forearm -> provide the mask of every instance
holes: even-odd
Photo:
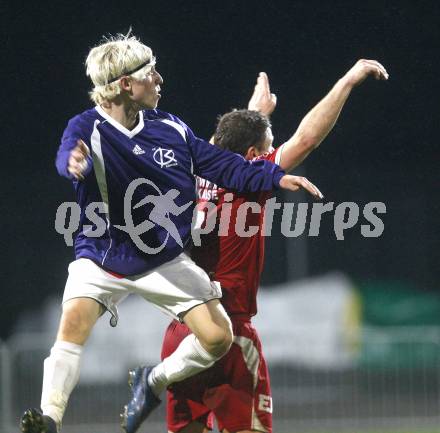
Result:
[[[281,167],[287,171],[292,169],[302,162],[308,155],[313,150],[322,142],[334,126],[347,99],[353,87],[351,83],[343,77],[338,81],[327,95],[304,117],[295,133],[284,145],[282,152]]]
[[[300,136],[303,136],[310,146],[317,147],[324,139],[333,128],[348,97],[353,87],[342,77],[334,86],[330,92],[307,114],[301,122],[296,133]]]

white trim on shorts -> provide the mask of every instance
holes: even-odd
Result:
[[[186,253],[182,253],[177,257],[144,274],[122,278],[118,278],[107,272],[91,260],[86,258],[77,259],[68,266],[69,274],[66,284],[63,297],[63,303],[71,299],[83,297],[92,298],[104,306],[112,315],[110,325],[117,326],[118,316],[117,304],[131,293],[137,294],[160,309],[166,314],[180,321],[182,314],[199,305],[214,299],[219,299],[222,295],[220,284],[216,281],[211,281],[205,271],[194,263]]]

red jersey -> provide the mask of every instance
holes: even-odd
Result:
[[[266,202],[271,196],[271,192],[264,192],[240,194],[223,189],[204,179],[198,178],[198,204],[201,227],[205,227],[210,219],[215,218],[215,228],[209,233],[201,236],[201,247],[192,247],[191,258],[210,275],[212,279],[219,281],[222,287],[223,295],[221,301],[229,315],[244,314],[250,316],[255,315],[257,311],[256,298],[264,263],[264,241],[263,230],[264,210]],[[279,164],[282,146],[254,159],[264,159]],[[216,207],[216,212],[210,211],[203,205],[207,202],[212,202]],[[242,227],[248,236],[244,237],[237,233],[236,224]],[[251,208],[245,203],[258,203],[261,210],[258,213],[258,205]]]

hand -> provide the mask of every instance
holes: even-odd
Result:
[[[369,60],[361,59],[347,72],[343,78],[343,80],[346,80],[353,88],[361,83],[371,74],[375,79],[380,80],[388,80],[389,76],[385,68],[378,62],[374,60]]]
[[[87,158],[90,154],[90,150],[83,140],[79,139],[77,142],[77,146],[71,151],[70,156],[68,162],[68,172],[74,176],[78,180],[84,180],[83,172],[87,169],[88,165]]]
[[[303,188],[311,194],[317,199],[322,199],[324,197],[318,188],[305,177],[289,175],[284,175],[280,180],[280,188],[292,191],[296,191]]]
[[[270,92],[269,81],[267,74],[264,72],[260,72],[254,90],[253,94],[248,104],[248,109],[251,110],[258,111],[264,115],[269,116],[274,110],[276,106],[277,100],[276,95]]]

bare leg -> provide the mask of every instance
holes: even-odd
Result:
[[[44,360],[44,370],[41,406],[44,415],[49,416],[60,426],[70,394],[78,382],[80,369],[80,362],[83,346],[87,340],[94,325],[103,311],[102,306],[92,298],[76,298],[68,301],[64,305],[56,341],[51,350],[50,356]]]
[[[183,316],[183,320],[200,342],[204,349],[211,354],[220,358],[228,352],[233,340],[232,324],[226,312],[218,299],[213,300],[195,307],[189,311]]]
[[[193,333],[184,338],[176,350],[153,369],[148,378],[148,382],[155,395],[159,396],[166,387],[172,383],[181,381],[198,373],[210,367],[219,359],[228,352],[233,340],[233,335],[231,322],[219,300],[215,299],[197,306],[188,311],[182,318]]]

